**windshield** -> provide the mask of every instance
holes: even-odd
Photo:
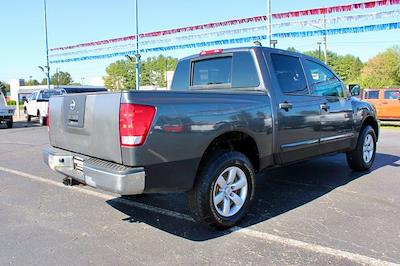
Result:
[[[0,106],[5,106],[6,104],[5,99],[2,92],[0,90]]]
[[[54,90],[48,91],[50,90],[44,90],[46,91],[42,91],[39,95],[38,100],[48,100],[51,96],[56,95],[62,95],[63,93],[63,92],[58,90]]]

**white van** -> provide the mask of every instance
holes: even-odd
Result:
[[[13,117],[15,110],[15,109],[16,108],[7,106],[6,100],[1,90],[0,91],[0,124],[6,124],[8,128],[12,128],[13,126]]]

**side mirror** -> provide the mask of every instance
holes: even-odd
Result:
[[[351,96],[358,96],[360,95],[360,91],[361,91],[360,85],[356,84],[351,84],[347,87],[349,88],[349,93],[350,91]]]

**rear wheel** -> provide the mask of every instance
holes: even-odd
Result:
[[[45,126],[46,126],[47,122],[47,121],[46,117],[40,116],[39,114],[39,119],[40,125]]]
[[[7,121],[7,128],[12,128],[13,126],[13,117],[11,116],[9,121]]]
[[[31,121],[31,115],[28,114],[26,110],[25,118],[26,116],[26,121],[29,122]]]
[[[221,152],[221,151],[212,154],[200,170],[194,188],[188,194],[190,208],[195,219],[200,222],[209,226],[223,229],[233,226],[248,212],[254,197],[254,190],[255,174],[251,163],[247,157],[241,153],[234,151]]]
[[[376,148],[376,136],[375,132],[372,127],[367,125],[368,126],[363,127],[360,133],[355,150],[347,153],[347,161],[350,168],[357,171],[365,171],[370,169],[373,163],[375,158]]]

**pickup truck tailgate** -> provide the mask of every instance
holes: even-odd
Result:
[[[121,93],[99,93],[97,94],[75,94],[56,97],[51,97],[50,102],[50,128],[49,133],[51,145],[69,151],[122,164],[119,131],[119,112]]]

